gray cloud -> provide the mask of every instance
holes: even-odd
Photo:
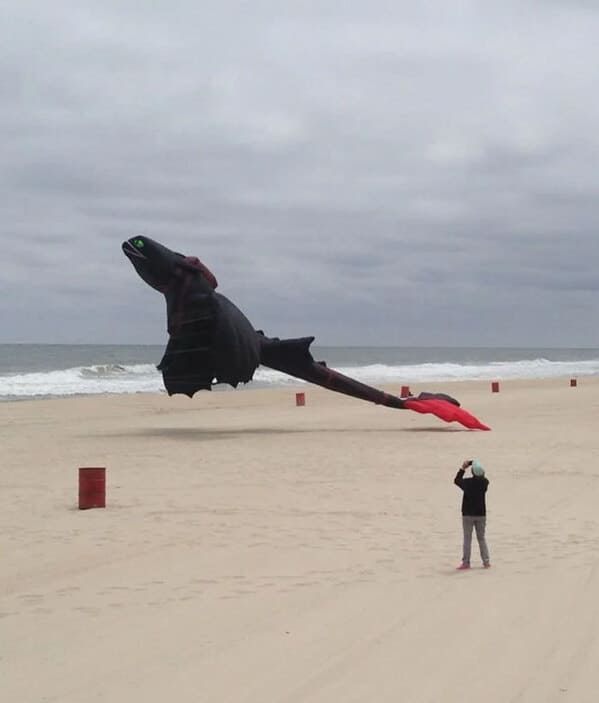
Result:
[[[438,3],[252,2],[54,2],[48,5],[26,1],[1,4],[0,123],[4,151],[0,167],[3,267],[0,283],[1,341],[162,342],[165,315],[160,297],[140,282],[120,251],[120,241],[139,231],[183,252],[200,256],[217,274],[222,292],[237,302],[257,326],[276,336],[316,333],[319,343],[441,344],[599,345],[598,319],[599,217],[596,176],[599,156],[598,50],[599,11],[591,3],[521,2],[487,3],[465,2],[445,7]]]

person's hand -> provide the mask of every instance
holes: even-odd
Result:
[[[465,460],[462,464],[462,470],[466,470],[471,463],[471,460]]]

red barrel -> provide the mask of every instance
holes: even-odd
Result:
[[[495,393],[499,392],[499,382],[495,381],[493,383],[492,381],[491,388],[492,392]]]
[[[79,509],[101,508],[105,507],[106,482],[105,477],[105,468],[93,467],[83,467],[79,469]]]
[[[570,380],[570,387],[576,387],[577,385],[577,379],[573,378],[571,379]]]
[[[296,406],[304,406],[305,404],[305,393],[301,392],[300,393],[296,393]]]
[[[401,397],[403,398],[407,397],[411,395],[410,388],[409,386],[402,386],[401,389]]]

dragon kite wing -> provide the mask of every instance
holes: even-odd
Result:
[[[385,406],[432,414],[447,422],[458,422],[470,429],[490,429],[461,407],[458,401],[445,394],[423,393],[416,397],[401,398],[369,386],[327,367],[326,363],[314,361],[309,348],[315,337],[282,340],[268,337],[256,330],[242,312],[225,296],[216,292],[217,282],[211,271],[198,259],[175,252],[147,237],[134,237],[123,243],[122,248],[141,278],[166,298],[169,341],[158,369],[162,372],[164,384],[169,395],[180,393],[192,397],[198,390],[211,390],[213,383],[227,383],[234,387],[251,380],[256,369],[260,364],[337,392]]]

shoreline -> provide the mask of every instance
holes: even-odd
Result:
[[[399,395],[403,384],[413,389],[423,386],[417,390],[416,394],[424,390],[435,392],[440,387],[439,392],[448,392],[449,388],[460,386],[480,385],[484,384],[490,387],[493,382],[498,382],[501,387],[555,383],[561,383],[575,379],[579,385],[599,383],[599,375],[579,375],[566,374],[547,377],[540,377],[505,379],[500,378],[478,379],[448,379],[441,381],[431,381],[398,383],[380,382],[364,382],[373,387],[395,395]],[[7,403],[35,402],[71,399],[141,396],[170,397],[165,390],[157,391],[110,392],[80,393],[0,398],[0,406]],[[260,392],[268,391],[277,392],[290,392],[314,390],[340,394],[306,382],[292,382],[283,385],[267,384],[256,386],[240,386],[236,389],[225,384],[208,392],[198,391],[194,394],[193,399],[210,394]]]

